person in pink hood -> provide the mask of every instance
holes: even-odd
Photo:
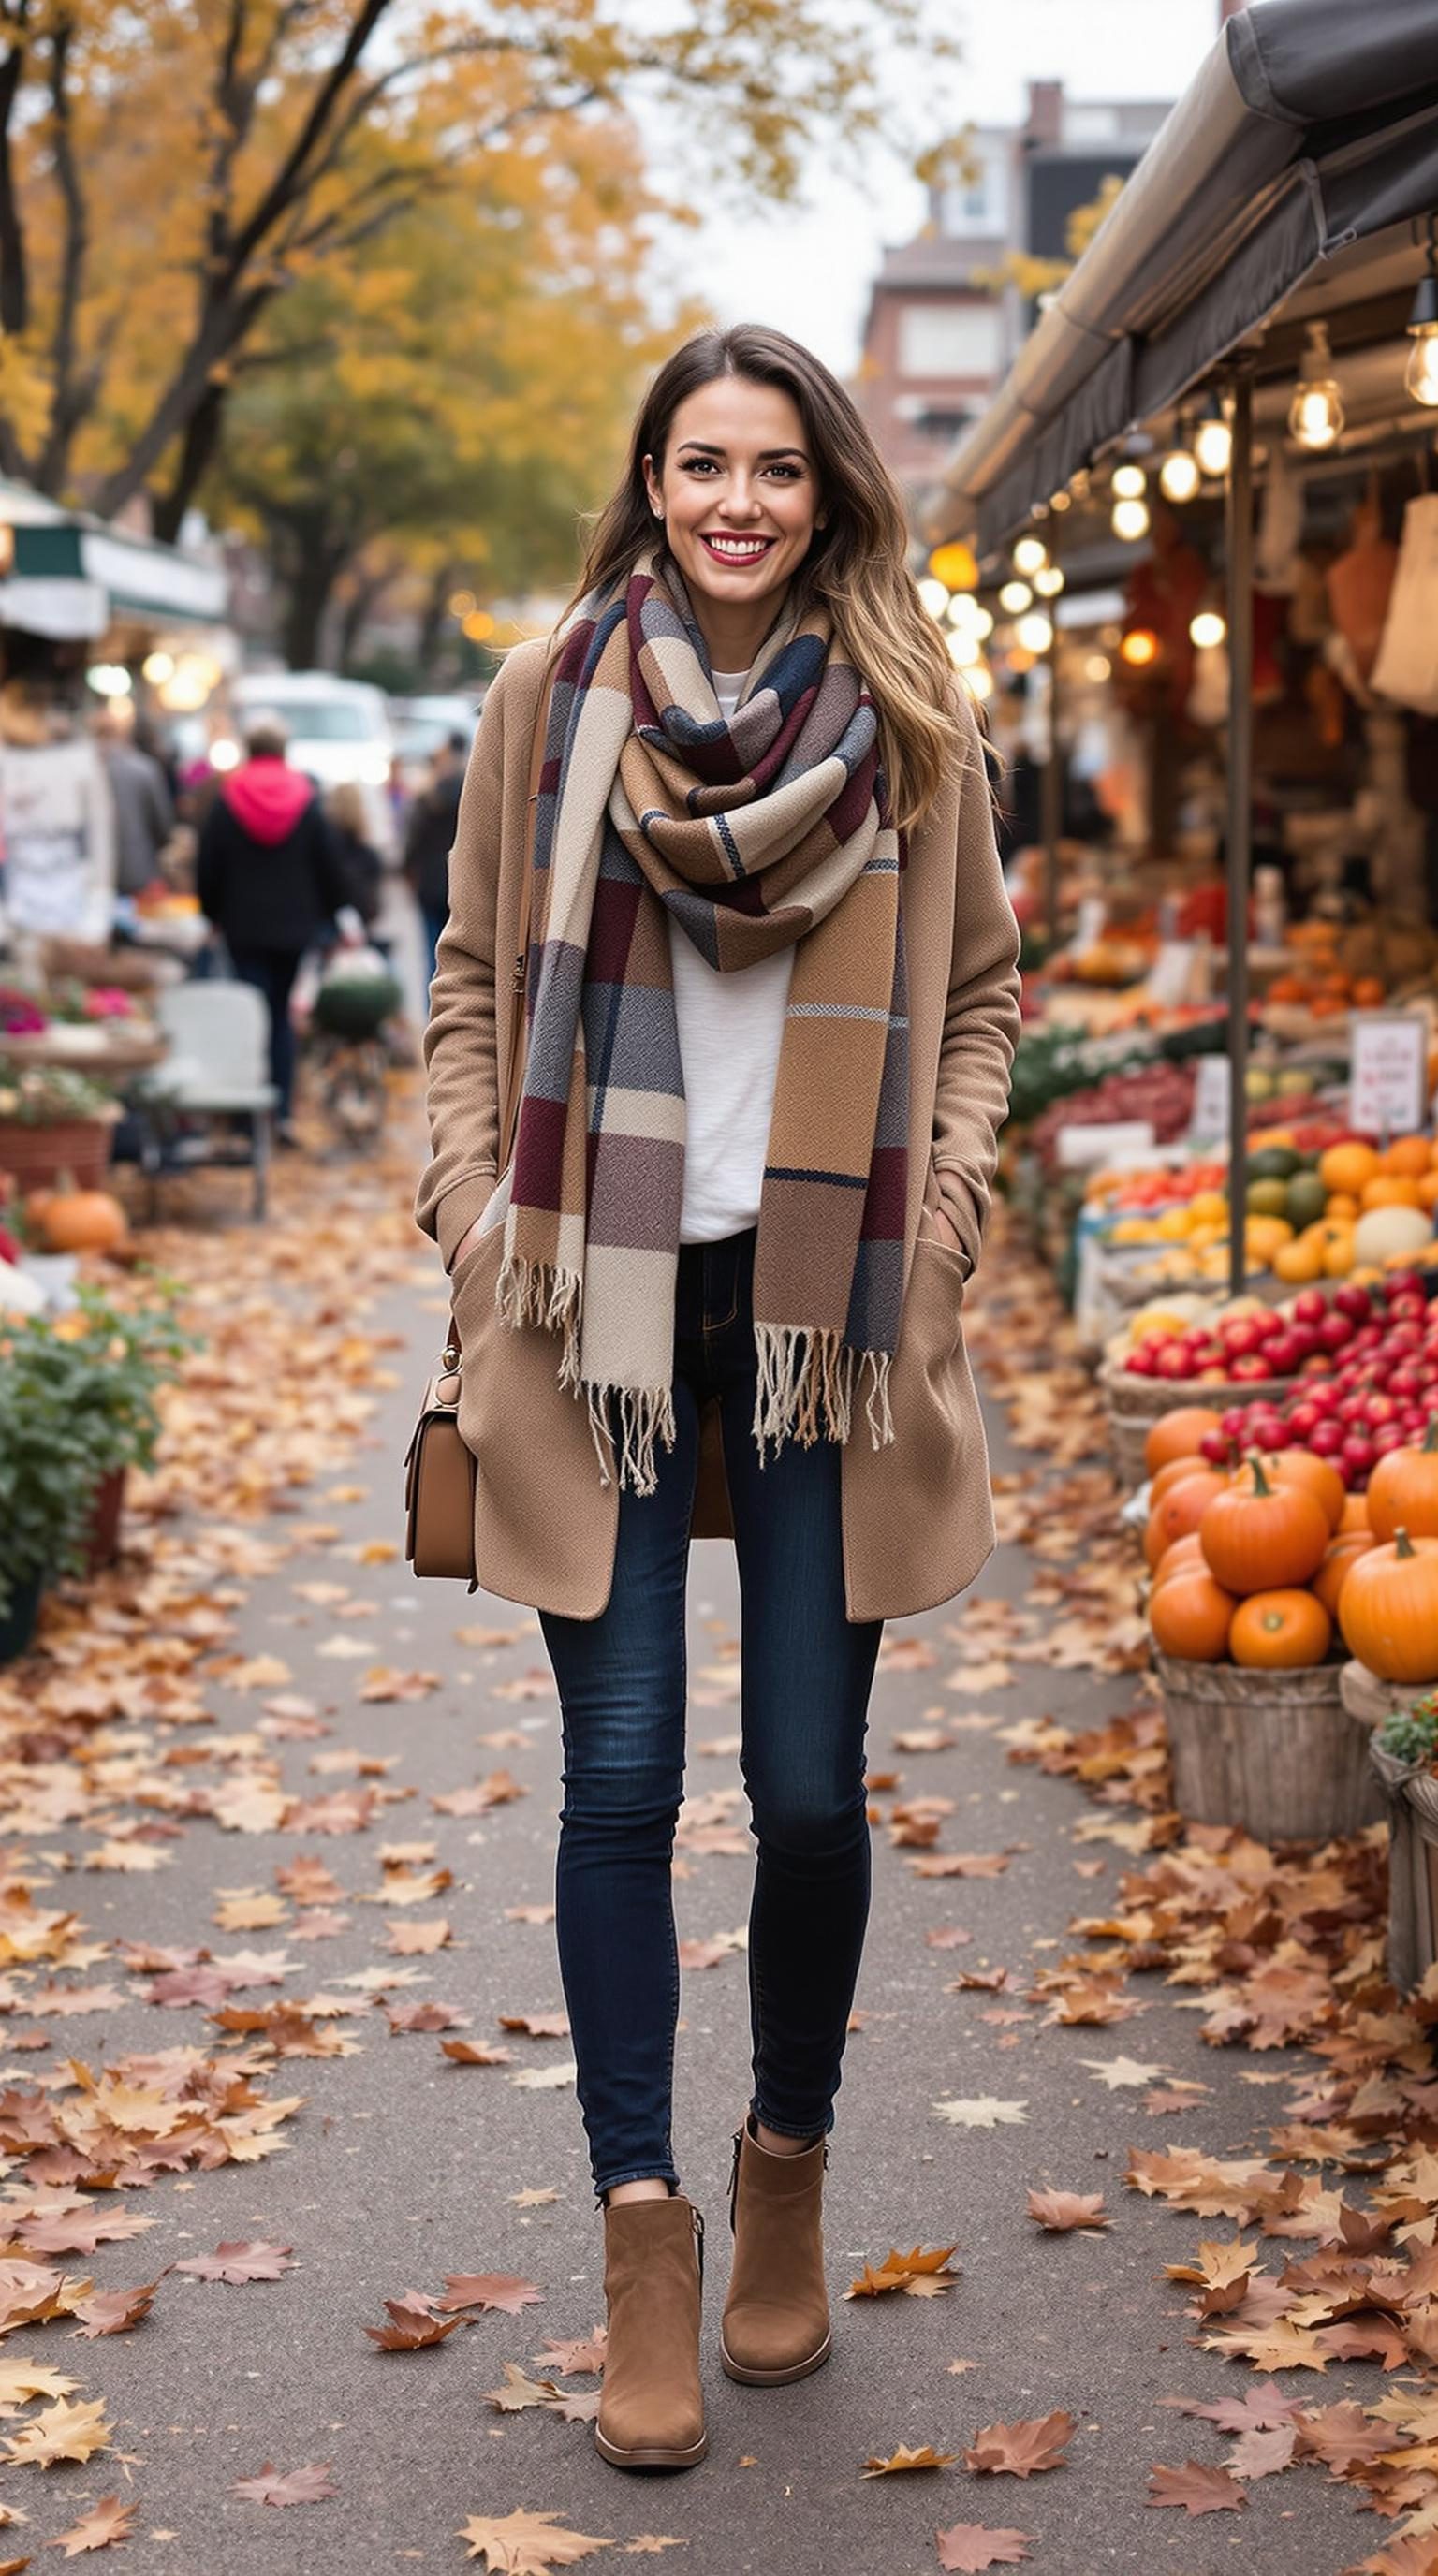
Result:
[[[302,957],[320,931],[353,896],[315,785],[286,762],[286,736],[278,718],[259,718],[246,733],[247,760],[224,780],[203,823],[197,857],[196,890],[203,913],[224,938],[236,975],[261,991],[270,1015],[270,1075],[278,1094],[277,1140],[290,1144],[294,1072],[294,1044],[289,1009],[291,992]]]

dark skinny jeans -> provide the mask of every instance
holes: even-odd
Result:
[[[757,1848],[748,1948],[754,2115],[779,2134],[810,2138],[829,2132],[870,1901],[870,1847],[864,1781],[867,1707],[883,1622],[850,1623],[845,1615],[838,1445],[787,1443],[761,1467],[751,1428],[755,1389],[751,1290],[756,1229],[717,1242],[682,1248],[678,1266],[674,1384],[677,1443],[658,1452],[658,1487],[649,1497],[621,1494],[612,1596],[597,1621],[542,1616],[562,1705],[564,1769],[556,1879],[558,1946],[596,2195],[623,2181],[658,2176],[679,2188],[671,2136],[673,2059],[680,1990],[671,1878],[675,1824],[684,1789],[686,1684],[685,1595],[701,1401],[718,1396],[741,1587],[742,1770]]]

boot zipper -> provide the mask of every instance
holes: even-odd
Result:
[[[729,2191],[729,2210],[731,2234],[736,2228],[737,2194],[738,2189],[742,2128],[734,2133],[733,2154]]]
[[[702,2213],[695,2207],[690,2207],[694,2234],[700,2284],[702,2286],[704,2275],[704,2222]]]

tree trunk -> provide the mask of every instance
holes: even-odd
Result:
[[[171,544],[177,542],[181,525],[217,450],[229,391],[228,383],[211,381],[188,424],[174,478],[168,490],[155,498],[153,505],[153,526],[156,537]]]
[[[356,657],[359,640],[375,609],[396,577],[391,569],[377,574],[357,577],[350,596],[345,603],[339,623],[338,662],[341,671],[349,672]]]
[[[446,614],[446,605],[454,578],[453,564],[445,563],[438,568],[432,577],[427,597],[418,623],[416,635],[416,663],[420,677],[428,683],[434,676]]]
[[[289,668],[300,670],[324,667],[321,660],[324,623],[337,580],[354,550],[349,538],[337,538],[327,531],[318,512],[290,519],[287,524],[289,568],[287,604],[281,643]]]

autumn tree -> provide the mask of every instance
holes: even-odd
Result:
[[[319,271],[352,259],[483,155],[536,136],[562,161],[578,126],[645,106],[683,131],[686,186],[783,197],[793,191],[804,149],[818,135],[845,149],[884,117],[896,50],[909,49],[932,87],[933,65],[947,50],[940,0],[719,0],[657,9],[643,0],[165,0],[0,0],[0,468],[61,497],[81,492],[106,516],[148,491],[161,530],[173,532],[214,454],[237,366],[278,301]]]
[[[326,610],[342,585],[349,612],[345,641],[351,651],[370,604],[399,578],[423,571],[436,596],[467,580],[490,594],[570,579],[576,517],[611,481],[640,370],[659,353],[641,285],[652,205],[626,124],[613,120],[580,128],[563,168],[521,146],[485,155],[473,188],[452,188],[427,210],[398,219],[370,251],[332,262],[281,302],[237,363],[215,485],[228,514],[258,534],[289,605],[283,647],[296,667],[319,660]]]

